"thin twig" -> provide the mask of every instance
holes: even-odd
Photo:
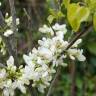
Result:
[[[82,35],[86,33],[91,31],[93,27],[91,26],[92,27],[88,27],[88,29],[78,33],[73,39],[70,43],[66,49],[67,50],[79,39]]]
[[[87,82],[88,84],[87,78],[88,66],[88,60],[87,62],[88,58],[86,58],[86,62],[84,62],[83,67],[83,78],[82,91],[82,96],[85,96],[87,91]]]
[[[53,86],[54,86],[57,79],[60,74],[61,70],[60,72],[61,67],[59,66],[57,69],[56,75],[55,76],[51,84],[47,94],[46,96],[50,96],[52,91]]]
[[[47,19],[48,26],[49,25],[54,33],[54,36],[56,36],[56,32],[55,31]]]
[[[24,8],[23,7],[24,12],[30,22],[31,18],[26,9]]]
[[[15,35],[17,31],[15,30],[17,30],[16,21],[16,13],[15,9],[14,0],[9,0],[10,7],[12,18],[12,29]]]
[[[71,64],[70,76],[71,74],[71,91],[70,96],[76,96],[76,67],[75,62],[71,60],[70,64],[71,62],[70,66]]]

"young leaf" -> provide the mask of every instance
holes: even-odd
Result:
[[[94,13],[96,10],[96,0],[84,0],[84,1],[91,11],[91,13]]]
[[[81,23],[82,23],[82,22],[87,20],[90,13],[89,9],[87,7],[81,6],[75,3],[72,3],[71,5],[70,3],[67,9],[67,17],[70,24],[74,32],[75,30],[75,32],[78,31],[79,28]]]
[[[67,8],[70,2],[70,0],[63,0],[63,1],[62,5],[66,6],[64,7]]]
[[[47,19],[49,22],[51,24],[55,18],[53,15],[49,15]]]

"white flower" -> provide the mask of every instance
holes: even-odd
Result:
[[[31,80],[34,73],[34,69],[35,68],[31,67],[31,65],[29,66],[25,66],[24,71],[23,78],[25,78],[27,80]]]
[[[44,59],[48,59],[51,60],[53,55],[52,56],[52,52],[47,48],[41,47],[38,48],[38,53],[40,56],[46,58]]]
[[[16,25],[19,25],[20,23],[20,19],[18,18],[16,18]]]
[[[32,85],[32,87],[37,87],[40,92],[44,93],[44,89],[48,87],[49,87],[51,81],[54,73],[56,72],[55,68],[59,66],[65,66],[67,65],[64,60],[69,57],[73,60],[77,59],[80,61],[85,61],[86,58],[85,57],[83,54],[83,50],[77,49],[78,45],[79,44],[80,44],[82,40],[80,39],[78,39],[67,51],[66,49],[69,44],[67,40],[66,42],[64,39],[64,35],[66,32],[67,31],[66,26],[65,24],[60,25],[57,23],[52,27],[56,32],[56,36],[53,36],[54,34],[53,30],[45,24],[42,29],[41,27],[39,30],[40,31],[43,33],[50,33],[52,37],[48,38],[43,37],[42,40],[38,40],[38,44],[39,44],[38,48],[33,48],[31,53],[30,51],[28,55],[25,55],[24,53],[23,58],[26,64],[24,68],[21,65],[18,69],[14,64],[14,60],[13,56],[10,56],[8,60],[7,59],[7,64],[6,68],[0,69],[0,89],[4,90],[3,91],[3,95],[6,96],[14,96],[15,94],[15,89],[18,88],[21,92],[25,94],[26,92],[26,85],[29,85],[31,80],[33,82]],[[10,17],[9,21],[6,22],[12,21],[11,20],[12,18]],[[5,35],[6,36],[8,36],[10,32]],[[17,19],[18,23],[19,23],[19,18],[18,21]],[[65,52],[62,54],[60,53]],[[2,41],[1,39],[0,42]],[[58,57],[59,55],[59,59]]]
[[[41,83],[38,87],[38,90],[42,93],[44,93],[44,88],[45,90],[46,86],[42,84]]]
[[[7,61],[7,66],[13,66],[14,64],[14,60],[13,56],[10,56],[8,60]]]
[[[79,61],[85,61],[86,59],[84,55],[82,54],[83,52],[83,50],[75,49],[70,49],[67,51],[69,55],[72,60],[75,60],[75,56]]]
[[[15,73],[16,69],[16,66],[14,64],[14,60],[13,56],[10,56],[8,60],[7,61],[7,66],[9,70],[13,73]]]
[[[4,32],[4,36],[7,37],[8,37],[13,34],[13,31],[11,30],[7,30]]]
[[[6,19],[9,15],[9,13],[6,13],[5,15]]]
[[[10,17],[5,19],[5,23],[6,22],[8,26],[11,26],[12,22],[12,16],[10,16]],[[5,15],[8,16],[8,15],[9,14]]]
[[[39,31],[43,33],[50,33],[51,36],[55,35],[54,34],[54,33],[51,27],[46,26],[48,25],[43,25],[43,27],[39,28]]]
[[[78,46],[82,41],[82,39],[78,39],[72,46],[73,47],[78,47]]]
[[[7,70],[4,69],[0,70],[0,80],[6,78],[6,71]]]
[[[50,47],[50,49],[56,56],[56,54],[60,54],[63,50],[65,50],[68,45],[68,42],[61,39],[62,38],[55,37],[53,38],[52,39]]]
[[[30,56],[24,55],[23,54],[23,58],[26,64],[34,68],[34,65]]]
[[[8,17],[9,15],[7,12],[6,14],[5,18],[6,17],[5,21],[9,27],[11,27],[12,21],[12,16]],[[18,21],[20,21],[19,18],[16,18],[16,25],[19,25],[20,22]]]
[[[63,55],[58,59],[54,59],[53,61],[53,65],[56,66],[56,67],[61,65],[62,66],[66,67],[67,65],[67,63],[64,63],[64,59],[67,57]]]
[[[54,31],[55,29],[56,35],[57,37],[63,39],[64,37],[64,33],[65,35],[67,31],[66,26],[65,24],[59,25],[57,22],[53,27]]]
[[[16,84],[14,87],[14,85],[10,79],[8,80],[7,80],[4,86],[3,92],[4,96],[14,96],[14,91],[16,87]]]
[[[58,32],[63,32],[63,34],[66,34],[67,31],[66,26],[65,24],[59,25],[57,22],[53,27],[54,30]]]
[[[6,69],[4,69],[0,70],[0,88],[3,89],[3,95],[6,96],[14,96],[14,92],[16,88],[20,89],[22,93],[26,93],[26,89],[25,84],[28,85],[29,85],[29,80],[25,74],[25,69],[21,68],[23,67],[21,65],[17,70],[17,68],[14,64],[14,60],[13,56],[10,56],[8,60],[7,59],[7,64]]]
[[[26,93],[26,89],[24,85],[24,82],[22,80],[19,80],[15,81],[15,84],[18,89],[20,89],[21,92],[25,94]]]
[[[32,52],[29,53],[29,56],[26,55],[24,56],[23,57],[27,66],[25,66],[25,71],[24,76],[30,80],[33,80],[33,82],[32,86],[34,87],[38,87],[38,90],[43,93],[45,88],[49,86],[50,84],[51,79],[52,81],[52,74],[56,72],[55,67],[59,66],[59,65],[63,66],[67,66],[68,65],[64,62],[64,59],[68,58],[67,57],[67,52],[68,54],[69,55],[71,59],[75,59],[76,57],[79,61],[83,61],[84,59],[84,58],[81,51],[77,50],[75,47],[79,46],[78,45],[81,41],[80,39],[75,42],[74,46],[71,47],[74,49],[70,50],[72,49],[66,51],[65,49],[66,49],[69,44],[68,41],[64,41],[63,38],[64,40],[64,34],[65,34],[67,30],[65,25],[54,24],[53,28],[56,32],[56,36],[50,37],[52,38],[47,38],[43,37],[42,40],[38,40],[38,43],[39,45],[37,49],[35,48],[33,48]],[[49,27],[45,25],[44,24],[43,28],[41,28],[38,30],[44,33],[51,32],[50,27]],[[61,56],[62,51],[64,51],[66,52],[62,55]],[[56,57],[60,56],[60,58],[58,58]],[[49,64],[50,63],[52,64]]]
[[[78,52],[76,56],[79,61],[85,61],[86,59],[86,58],[83,54],[83,50],[78,50]]]
[[[43,36],[42,40],[38,40],[38,44],[41,46],[43,46],[47,48],[49,48],[52,41],[50,38],[44,38]]]

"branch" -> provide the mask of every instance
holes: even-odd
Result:
[[[17,31],[16,20],[16,13],[15,9],[14,0],[9,0],[10,7],[12,18],[12,29],[14,33],[14,34],[18,35],[15,33],[17,32],[16,29]]]
[[[83,30],[83,31],[78,33],[69,44],[67,48],[60,54],[61,55],[57,57],[59,58],[64,52],[64,51],[69,49],[78,39],[86,33],[90,32],[93,28],[92,26],[88,26],[88,27]],[[57,71],[53,80],[48,91],[47,95],[45,96],[50,96],[51,92],[52,92],[52,88],[55,84],[56,80],[57,80],[59,75],[57,74],[60,74],[60,71],[58,71],[59,69],[59,67],[58,67]]]
[[[59,66],[57,70],[56,75],[55,75],[53,80],[48,91],[47,95],[45,96],[50,96],[52,91],[52,89],[55,84],[57,79],[60,74],[61,70],[60,72],[61,67]]]
[[[10,40],[12,49],[14,53],[15,63],[15,64],[18,68],[19,64],[18,66],[17,52],[17,32],[16,19],[16,13],[15,9],[14,0],[9,0],[10,7],[12,18],[12,29],[14,33],[11,37],[10,35]]]
[[[56,32],[55,31],[47,19],[48,26],[49,25],[54,33],[54,36],[56,36]]]
[[[88,29],[78,33],[73,39],[70,43],[66,49],[67,51],[78,39],[86,33],[90,32],[93,28],[92,26],[90,27],[89,25]],[[63,51],[63,53],[64,53],[64,52]]]
[[[71,60],[70,65],[71,69],[70,67],[70,71],[71,83],[71,91],[70,96],[76,96],[76,67],[75,62]]]

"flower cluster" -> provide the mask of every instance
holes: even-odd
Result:
[[[24,55],[23,57],[27,65],[27,66],[24,68],[28,70],[25,72],[30,80],[33,80],[33,82],[32,86],[34,87],[36,86],[40,92],[44,92],[44,89],[50,85],[50,81],[52,80],[52,74],[56,72],[55,67],[57,67],[59,65],[65,66],[67,65],[64,61],[64,59],[69,58],[73,60],[78,59],[79,61],[83,61],[85,60],[85,56],[82,54],[83,52],[82,48],[81,50],[77,48],[79,43],[81,43],[82,40],[80,39],[77,40],[72,47],[67,50],[66,49],[69,44],[67,40],[66,42],[64,39],[64,35],[65,35],[67,31],[66,26],[65,24],[61,25],[60,25],[56,23],[52,28],[47,26],[48,25],[45,25],[38,30],[43,33],[47,33],[50,34],[50,39],[49,37],[47,38],[48,37],[43,37],[42,40],[38,40],[38,45],[40,46],[36,49],[37,48],[33,48],[32,52],[29,53],[29,55]],[[60,54],[64,51],[66,52],[64,54]],[[56,32],[54,35],[54,31]]]
[[[13,34],[13,32],[11,28],[12,26],[11,27],[12,23],[12,16],[9,17],[8,13],[6,13],[5,20],[6,23],[8,28],[6,29],[3,35],[6,37],[8,37]],[[1,52],[4,56],[6,54],[6,50],[4,40],[3,42],[1,35],[0,38],[0,54]],[[17,18],[16,21],[16,25],[19,25],[19,18]],[[17,28],[17,30],[18,30],[18,29]]]
[[[7,63],[7,67],[0,70],[0,87],[3,91],[4,96],[12,96],[14,95],[14,91],[16,88],[20,89],[22,93],[26,93],[26,89],[25,85],[27,85],[31,84],[33,88],[34,87],[38,88],[39,91],[43,93],[44,93],[44,89],[50,85],[50,81],[52,80],[53,73],[57,72],[56,71],[56,67],[61,66],[65,66],[67,65],[65,61],[63,61],[67,58],[69,58],[73,60],[78,59],[79,61],[83,61],[86,59],[84,55],[82,54],[83,52],[83,50],[78,49],[78,44],[80,44],[82,40],[80,39],[78,39],[67,51],[66,48],[68,47],[69,43],[68,41],[64,40],[64,36],[67,32],[66,26],[65,24],[59,25],[57,22],[54,26],[50,27],[49,27],[46,25],[45,25],[38,30],[43,33],[50,34],[50,37],[43,37],[42,40],[38,40],[38,48],[33,48],[31,52],[27,55],[25,54],[24,53],[23,58],[26,64],[24,68],[21,65],[18,69],[14,64],[14,59],[11,55]],[[31,83],[30,81],[32,81],[32,85]],[[61,53],[64,52],[63,54]],[[55,30],[55,34],[54,32]]]
[[[3,92],[2,94],[5,96],[14,96],[14,91],[16,88],[20,89],[22,93],[26,93],[26,87],[25,89],[24,84],[29,84],[29,80],[28,82],[24,76],[23,77],[23,73],[24,71],[23,66],[20,66],[18,69],[14,64],[14,60],[13,56],[9,56],[11,57],[7,60],[7,66],[5,68],[1,69],[0,70],[0,89],[4,91]]]
[[[11,27],[12,23],[12,16],[9,16],[8,13],[6,13],[5,20],[6,23],[9,28],[4,32],[4,36],[7,37],[8,37],[13,34],[13,32],[11,28],[12,26]],[[19,25],[19,18],[16,18],[16,25]],[[17,30],[18,30],[18,29],[17,28]]]

